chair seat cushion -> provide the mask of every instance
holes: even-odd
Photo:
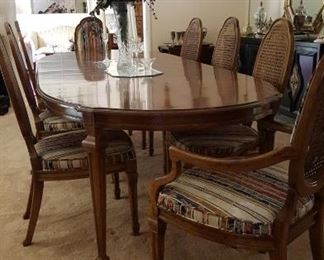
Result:
[[[47,110],[43,112],[39,115],[39,116],[42,121],[44,125],[44,130],[47,131],[58,131],[75,130],[83,128],[83,126],[82,122],[77,120],[73,120],[60,116],[54,115],[50,112]]]
[[[240,174],[216,172],[210,173],[196,168],[188,169],[177,179],[164,187],[159,194],[157,206],[161,209],[168,211],[192,221],[217,229],[238,234],[259,236],[264,235],[272,235],[272,227],[277,214],[283,207],[286,199],[288,186],[287,171],[277,166]],[[295,216],[294,221],[305,215],[313,207],[314,201],[313,197],[301,198],[298,202],[298,209]]]
[[[195,132],[175,132],[167,133],[166,140],[168,146],[173,145],[183,150],[198,154],[216,157],[238,156],[256,148],[258,144],[258,134],[253,128],[242,125],[233,125],[211,130]]]
[[[50,136],[40,140],[35,146],[37,154],[42,158],[42,166],[44,171],[57,170],[80,169],[87,169],[88,165],[88,161],[87,154],[81,144],[86,137],[86,130],[76,130]],[[137,158],[131,141],[127,134],[122,131],[107,131],[107,134],[110,138],[105,150],[105,160],[109,165],[125,163],[129,160]]]

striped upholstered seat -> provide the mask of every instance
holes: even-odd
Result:
[[[53,114],[47,110],[46,110],[38,115],[43,123],[45,132],[46,131],[60,131],[75,130],[83,128],[83,126],[82,122],[76,120],[72,120],[61,116],[57,116]]]
[[[166,137],[166,141],[169,146],[173,145],[183,150],[198,154],[216,157],[236,156],[241,155],[248,151],[255,149],[258,144],[258,134],[254,129],[243,125],[234,125],[201,132],[175,132],[167,133]]]
[[[81,143],[86,137],[86,130],[77,130],[42,138],[35,146],[36,152],[42,159],[43,170],[63,170],[81,168],[87,169],[88,165],[88,160],[86,151],[82,148]],[[111,131],[110,135],[111,139],[108,144],[105,153],[106,162],[110,164],[119,164],[131,159],[135,159],[136,155],[132,145],[132,143],[127,134],[121,131]]]
[[[158,203],[158,207],[181,216],[189,220],[196,222],[218,229],[239,234],[260,236],[261,235],[272,235],[272,225],[277,213],[284,205],[287,194],[288,185],[287,180],[288,176],[287,172],[277,166],[263,169],[242,174],[233,174],[217,172],[212,174],[198,169],[188,169],[177,179],[164,187],[159,194]],[[295,215],[295,221],[303,216],[313,207],[314,201],[312,197],[300,199],[298,202],[298,209]]]

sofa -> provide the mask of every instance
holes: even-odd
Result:
[[[60,25],[55,27],[40,31],[34,32],[25,33],[24,38],[25,43],[31,60],[35,62],[46,55],[52,54],[56,52],[64,52],[73,51],[74,33],[75,28],[71,26]]]

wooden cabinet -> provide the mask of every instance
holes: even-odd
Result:
[[[287,118],[287,120],[295,118],[301,103],[302,98],[308,85],[310,79],[316,66],[324,51],[324,44],[317,43],[306,41],[295,41],[295,50],[294,61],[288,87],[284,94],[279,111],[280,114]],[[241,37],[240,60],[240,67],[239,71],[242,73],[251,75],[253,71],[253,68],[261,40],[260,38],[251,38]]]
[[[201,62],[208,64],[210,64],[214,48],[214,45],[210,43],[203,43],[202,46],[201,55],[201,59],[200,57]],[[159,46],[158,47],[159,51],[163,53],[168,53],[179,56],[181,51],[181,45],[164,44]]]

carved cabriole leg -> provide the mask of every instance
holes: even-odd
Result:
[[[26,210],[23,216],[23,220],[24,218],[25,220],[30,218],[30,214],[32,201],[33,191],[33,184],[34,178],[31,178],[31,181],[29,194]]]
[[[35,179],[33,181],[32,189],[33,187],[32,195],[31,210],[29,223],[27,232],[26,237],[23,243],[24,246],[27,246],[31,244],[33,236],[37,222],[41,205],[42,198],[44,185],[44,181],[36,181],[34,176],[31,178]]]
[[[145,150],[146,148],[146,131],[143,130],[142,133],[142,149]]]
[[[149,131],[149,156],[153,156],[154,152],[154,131]]]
[[[262,120],[259,120],[257,125],[259,134],[259,142],[260,152],[263,153],[273,150],[274,144],[275,132],[273,129],[269,129],[264,126]],[[265,120],[273,120],[273,117],[271,116],[263,120]]]
[[[314,260],[323,260],[324,258],[324,205],[324,188],[321,192],[321,194],[316,196],[315,205],[315,206],[318,210],[318,211],[315,217],[315,221],[314,225],[310,228],[309,233],[310,242],[312,251],[313,259]]]
[[[113,173],[114,186],[114,191],[115,199],[118,199],[116,200],[120,199],[120,195],[121,191],[120,188],[119,173],[117,172],[118,173]]]
[[[88,154],[89,162],[89,169],[91,189],[96,231],[97,245],[98,255],[97,260],[108,260],[109,258],[106,254],[106,176],[105,172],[104,147],[101,146],[104,144],[102,129],[94,128],[93,115],[90,113],[84,113],[83,117],[88,135],[86,139],[82,143],[83,147],[87,150]]]
[[[138,177],[136,161],[130,161],[127,166],[127,171],[126,171],[128,179],[129,198],[130,202],[130,206],[132,221],[132,225],[133,235],[139,235],[139,228],[140,230],[138,219],[138,206],[137,187],[137,183]]]

